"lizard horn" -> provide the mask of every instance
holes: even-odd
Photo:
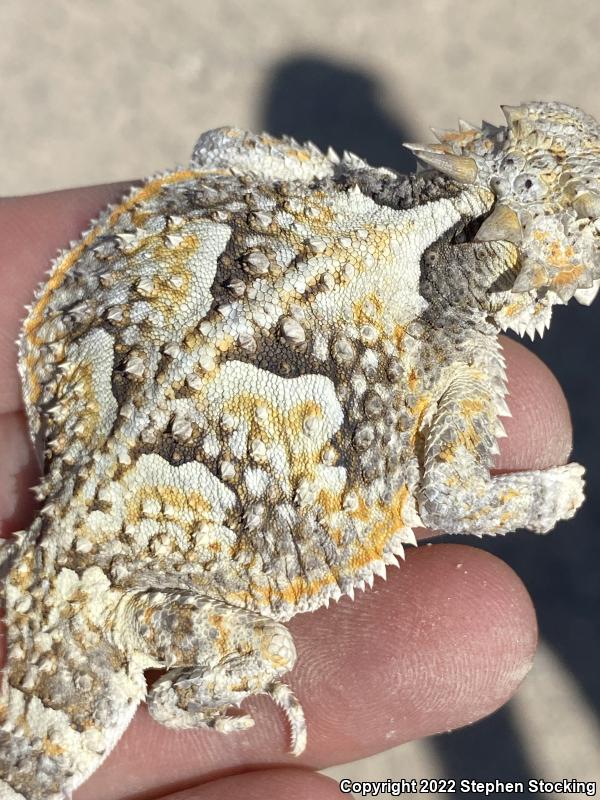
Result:
[[[515,211],[505,205],[498,203],[490,215],[484,221],[477,232],[474,238],[479,241],[484,241],[507,240],[518,245],[522,237],[522,230],[519,218]]]
[[[418,159],[446,174],[455,180],[465,183],[473,183],[477,180],[478,168],[474,159],[464,156],[438,152],[434,149],[440,145],[424,145],[409,143],[404,144],[410,150],[415,153]]]

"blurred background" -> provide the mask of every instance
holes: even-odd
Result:
[[[2,102],[0,165],[0,194],[13,195],[139,177],[187,160],[196,137],[202,130],[224,124],[292,135],[341,150],[351,149],[374,163],[409,171],[415,164],[400,142],[432,140],[427,126],[454,127],[457,119],[502,121],[499,104],[531,99],[558,99],[575,104],[599,118],[600,3],[562,0],[474,3],[467,0],[373,0],[368,4],[354,0],[255,0],[245,4],[231,0],[131,0],[77,1],[2,0],[0,7],[0,82]],[[531,592],[538,612],[542,644],[534,666],[515,698],[493,716],[462,730],[391,750],[380,756],[329,770],[329,775],[368,779],[423,777],[523,780],[530,778],[600,780],[600,548],[597,530],[600,514],[600,422],[597,411],[600,394],[600,308],[559,308],[555,327],[532,347],[554,370],[570,402],[575,432],[575,458],[588,468],[588,501],[573,523],[563,524],[548,538],[527,534],[474,544],[495,552],[515,569]]]

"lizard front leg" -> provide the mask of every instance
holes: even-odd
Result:
[[[237,715],[229,713],[232,706],[239,706],[248,695],[266,693],[284,709],[290,722],[292,735],[292,752],[297,755],[304,749],[306,742],[306,727],[302,708],[289,687],[279,679],[292,669],[296,659],[296,650],[290,633],[283,625],[261,615],[193,592],[175,590],[131,592],[124,597],[116,617],[121,644],[133,653],[141,649],[159,665],[169,670],[151,688],[147,697],[149,711],[155,720],[166,726],[176,728],[211,727],[225,733],[249,728],[255,723],[249,714]]]
[[[497,419],[501,396],[498,392],[499,376],[475,363],[459,368],[439,398],[436,412],[425,435],[423,458],[423,474],[418,495],[419,511],[425,525],[451,533],[500,534],[520,528],[525,528],[542,533],[552,529],[557,521],[571,518],[583,500],[583,467],[574,463],[542,470],[533,470],[494,476],[490,474],[493,453],[497,451],[495,432],[501,432]]]

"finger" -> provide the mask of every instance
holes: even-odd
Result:
[[[377,579],[373,590],[358,594],[354,604],[347,597],[329,609],[297,616],[289,623],[300,655],[290,681],[304,707],[308,724],[308,748],[299,761],[288,754],[289,734],[283,714],[266,698],[252,698],[243,705],[254,717],[257,725],[248,732],[224,735],[211,731],[170,732],[154,723],[142,709],[127,732],[122,743],[77,795],[76,799],[144,797],[144,792],[168,793],[193,782],[264,765],[292,764],[318,767],[353,760],[409,740],[458,727],[486,715],[503,703],[514,691],[530,667],[536,645],[536,623],[530,600],[519,579],[504,563],[484,552],[459,545],[437,545],[413,551],[399,570],[390,571],[388,581]]]
[[[501,337],[503,352],[507,362],[508,392],[507,401],[512,417],[505,417],[501,420],[508,436],[499,440],[500,453],[495,462],[496,469],[503,471],[534,469],[542,469],[567,463],[572,449],[572,427],[567,402],[558,381],[543,362],[520,343],[505,337]]]
[[[0,460],[0,537],[7,537],[11,534],[28,526],[31,522],[34,505],[34,495],[30,488],[37,484],[39,469],[29,437],[25,417],[21,412],[0,415],[0,442],[2,442],[2,456]]]
[[[247,773],[242,773],[211,781],[202,785],[164,796],[155,800],[228,800],[239,797],[245,800],[260,800],[285,798],[285,800],[339,800],[340,792],[338,783],[329,778],[310,771],[288,768],[259,770]],[[143,796],[138,800],[144,800]],[[153,800],[155,796],[152,791]]]

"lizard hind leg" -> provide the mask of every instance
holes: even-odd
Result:
[[[222,733],[246,730],[254,726],[254,720],[250,714],[229,714],[228,709],[240,703],[250,693],[237,690],[233,684],[246,676],[247,665],[240,659],[232,659],[226,664],[220,664],[213,670],[190,668],[178,668],[170,670],[153,685],[148,695],[147,702],[150,714],[157,721],[165,726],[174,728],[211,727]],[[274,681],[263,687],[262,692],[270,696],[285,712],[290,724],[292,744],[291,753],[296,756],[301,754],[306,746],[306,723],[302,707],[289,686],[281,681]],[[210,695],[216,683],[221,682],[223,674],[227,675],[227,686],[220,696]]]
[[[165,726],[181,729],[187,728],[210,727],[224,733],[247,729],[255,723],[249,714],[234,714],[229,712],[251,694],[268,694],[285,712],[291,725],[292,751],[296,756],[304,749],[306,741],[306,726],[302,707],[289,687],[279,679],[292,668],[296,659],[296,650],[290,633],[283,625],[256,613],[187,591],[168,590],[132,593],[121,610],[123,625],[118,627],[139,644],[140,634],[151,658],[168,670],[149,690],[147,700],[149,710],[154,719]]]

